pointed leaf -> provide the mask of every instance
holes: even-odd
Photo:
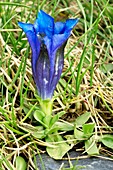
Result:
[[[94,139],[94,137],[91,137],[89,140],[85,141],[85,151],[90,155],[95,155],[99,154],[99,151],[97,147],[96,143]]]
[[[35,111],[34,114],[34,118],[41,124],[45,127],[47,128],[48,127],[42,120],[43,116],[42,118],[42,115],[38,114],[40,112]]]
[[[31,125],[26,123],[23,123],[20,125],[17,126],[26,132],[30,133],[39,131],[43,130],[43,126],[35,126],[35,127]]]
[[[38,139],[43,139],[46,135],[45,134],[45,130],[40,130],[42,131],[32,132],[32,134],[33,136]]]
[[[55,123],[55,127],[59,127],[57,128],[61,131],[70,131],[74,130],[74,125],[70,123],[66,122],[61,122],[59,121]]]
[[[91,113],[89,112],[87,112],[83,114],[77,118],[75,122],[76,126],[81,126],[87,122],[91,115]]]
[[[42,120],[45,116],[45,114],[40,110],[36,110],[34,113],[34,117],[39,118],[37,119]]]
[[[59,118],[57,113],[56,115],[54,115],[51,119],[50,123],[50,127],[52,127],[55,123],[56,122],[57,122]]]
[[[57,134],[57,136],[53,135],[54,136],[50,135],[52,136],[48,136],[48,138],[46,138],[46,142],[56,142],[56,144],[54,144],[55,147],[54,148],[50,147],[47,146],[46,148],[47,152],[50,156],[51,157],[55,159],[62,159],[63,156],[71,149],[72,149],[73,145],[68,145],[66,141],[65,142],[61,136]],[[57,143],[58,141],[60,143]]]
[[[75,128],[74,131],[74,135],[76,139],[80,140],[84,140],[84,133],[81,131]]]
[[[51,126],[55,124],[55,122],[57,122],[59,118],[65,114],[67,113],[64,111],[62,111],[53,116],[51,120],[50,125]]]
[[[93,133],[95,125],[95,123],[87,123],[89,124],[84,124],[83,126],[83,130],[84,136],[90,137]]]
[[[51,115],[46,115],[43,119],[43,123],[47,125],[48,128],[50,126],[50,122],[52,117]]]
[[[101,139],[101,142],[106,146],[109,148],[113,149],[113,135],[106,134],[108,135],[103,135]]]

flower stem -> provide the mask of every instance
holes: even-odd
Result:
[[[45,114],[46,115],[51,115],[52,113],[53,101],[49,99],[45,100],[40,100],[40,105],[42,110]]]

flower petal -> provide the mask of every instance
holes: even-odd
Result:
[[[18,22],[19,27],[22,28],[25,33],[29,31],[33,31],[33,24],[27,23]]]
[[[37,64],[37,61],[39,57],[40,51],[40,46],[41,46],[40,42],[37,37],[35,33],[31,31],[28,31],[26,34],[27,37],[32,50],[32,69],[34,80],[36,84],[38,92],[38,93],[42,93],[40,91],[40,86],[41,86],[39,81],[38,83],[37,76],[36,68]]]
[[[55,59],[55,63],[53,76],[51,81],[50,88],[53,96],[53,93],[59,80],[61,76],[62,71],[64,63],[64,50],[66,43],[66,41],[56,52]]]
[[[68,32],[72,30],[74,26],[78,23],[79,20],[77,19],[68,19],[67,21],[66,19],[65,32]]]
[[[58,34],[57,36],[57,34],[53,35],[53,38],[51,39],[50,40],[47,36],[44,38],[45,44],[47,48],[48,53],[50,62],[50,79],[49,82],[50,80],[50,84],[53,79],[54,74],[55,70],[55,65],[56,55],[58,48],[59,48],[65,43],[66,43],[67,40],[70,35],[70,31],[69,33],[62,34]]]
[[[56,50],[58,48],[63,44],[64,44],[65,41],[69,38],[70,34],[70,32],[65,32],[67,33],[61,34],[55,35],[57,34],[54,35],[52,40],[53,42],[52,47],[52,51]]]
[[[33,65],[33,69],[35,66],[35,64],[37,59],[39,55],[40,49],[40,43],[38,39],[35,31],[32,24],[19,22],[18,24],[23,30],[26,34],[27,37],[32,50],[33,60],[32,58]]]
[[[50,63],[47,50],[45,45],[43,43],[43,46],[41,46],[40,54],[36,64],[36,67],[34,69],[36,75],[36,79],[35,81],[38,87],[40,84],[40,86],[39,89],[40,87],[39,94],[42,99],[44,99],[51,98],[52,96],[50,94],[49,84],[50,72]]]
[[[44,36],[44,42],[47,47],[47,49],[50,57],[52,52],[53,53],[56,49],[57,51],[57,47],[58,48],[69,38],[70,34],[70,32],[67,33],[67,32],[64,34],[60,34],[56,35],[58,34],[53,35],[52,39],[50,39],[46,36],[45,38]]]
[[[35,82],[39,93],[41,93],[40,88],[40,84],[37,78],[37,71],[36,73],[37,62],[40,52],[40,41],[39,41],[35,31],[32,24],[25,24],[20,22],[18,23],[19,25],[23,30],[26,34],[27,37],[32,50],[32,68],[34,80]]]
[[[38,19],[36,19],[34,23],[34,26],[36,33],[39,33],[39,26]]]
[[[46,36],[51,37],[53,35],[54,27],[54,18],[53,18],[49,15],[44,12],[45,11],[40,10],[38,14],[38,18],[35,23],[35,25],[34,25],[36,29],[39,28],[39,33],[45,33],[45,35],[48,35]]]
[[[54,34],[62,34],[64,30],[65,26],[65,23],[63,22],[56,22],[55,25],[54,30]]]

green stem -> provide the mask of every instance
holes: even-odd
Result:
[[[45,114],[46,115],[51,115],[52,113],[53,101],[49,99],[45,100],[40,100],[40,105],[42,110]]]

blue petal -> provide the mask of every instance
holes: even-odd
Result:
[[[36,84],[38,92],[39,92],[40,95],[41,93],[41,88],[42,84],[41,86],[39,79],[37,79],[37,74],[40,74],[36,72],[37,65],[37,61],[40,53],[40,41],[39,41],[35,31],[32,24],[27,24],[19,22],[18,24],[23,30],[26,34],[28,40],[32,50],[32,68],[34,80]]]
[[[56,65],[55,67],[56,58],[56,54],[58,49],[62,47],[62,45],[66,43],[67,40],[70,35],[70,31],[69,33],[61,34],[55,35],[57,34],[53,35],[53,37],[54,38],[50,39],[47,37],[44,38],[46,47],[47,47],[49,57],[50,63],[50,83],[50,85],[52,81],[55,73],[55,69]],[[59,75],[58,78],[59,80]],[[59,63],[58,61],[57,63]],[[60,68],[60,65],[59,66]]]
[[[55,87],[60,77],[58,76],[61,75],[61,73],[63,65],[63,60],[64,54],[62,54],[62,51],[64,50],[59,51],[59,49],[64,49],[64,43],[65,45],[68,38],[70,35],[70,33],[67,34],[64,34],[54,35],[52,41],[53,41],[52,48],[52,55],[50,55],[50,68],[51,72],[50,79],[50,83],[53,84],[53,88]],[[60,53],[61,51],[61,55]],[[53,80],[54,78],[54,82]]]
[[[19,27],[22,28],[25,33],[28,31],[33,31],[33,24],[27,23],[18,22]]]
[[[35,23],[35,25],[36,25],[40,26],[38,28],[40,33],[45,33],[45,35],[48,35],[46,36],[51,37],[53,35],[54,27],[54,18],[53,18],[49,15],[44,12],[45,11],[40,10],[38,14],[38,18]],[[36,28],[37,30],[37,27]]]
[[[78,19],[68,19],[67,21],[66,19],[65,31],[67,32],[72,30],[74,26],[78,23]]]
[[[36,83],[39,88],[39,96],[43,99],[51,98],[52,96],[50,94],[49,84],[50,70],[50,63],[46,47],[45,48],[44,43],[41,48],[39,57],[37,61],[35,69],[36,79]]]
[[[55,50],[54,52],[52,48],[53,42],[53,40],[48,38],[47,35],[44,39],[44,42],[47,48],[49,58],[50,62],[50,80],[48,81],[51,81],[51,77],[53,77],[54,68],[55,60]]]
[[[59,80],[61,76],[62,71],[64,63],[64,48],[66,44],[65,42],[56,52],[55,59],[54,73],[51,81],[50,88],[53,96],[53,93]]]
[[[44,41],[48,51],[49,55],[50,56],[51,56],[51,52],[52,53],[56,50],[69,38],[70,34],[70,32],[67,33],[67,32],[64,34],[57,34],[53,35],[52,39],[50,39],[46,36],[45,38],[44,36]]]
[[[53,51],[59,48],[59,46],[60,48],[62,44],[69,38],[70,34],[70,32],[68,32],[64,34],[57,34],[59,35],[56,34],[54,35],[52,41],[53,39],[52,49]]]
[[[32,58],[33,64],[33,68],[39,55],[40,49],[40,43],[38,39],[35,31],[33,27],[33,24],[19,22],[18,24],[23,30],[26,34],[27,37],[32,50],[33,60]]]
[[[56,22],[55,25],[54,30],[54,34],[61,34],[63,31],[65,27],[65,23],[63,22]]]
[[[34,25],[34,27],[36,31],[36,33],[39,33],[39,26],[38,19],[36,19]]]
[[[37,79],[37,74],[36,69],[37,65],[37,61],[39,57],[40,53],[40,46],[41,46],[40,42],[37,37],[35,33],[36,32],[28,31],[26,34],[27,37],[32,50],[32,68],[34,80],[36,84],[39,94],[40,92],[40,88],[41,84],[40,83]]]

